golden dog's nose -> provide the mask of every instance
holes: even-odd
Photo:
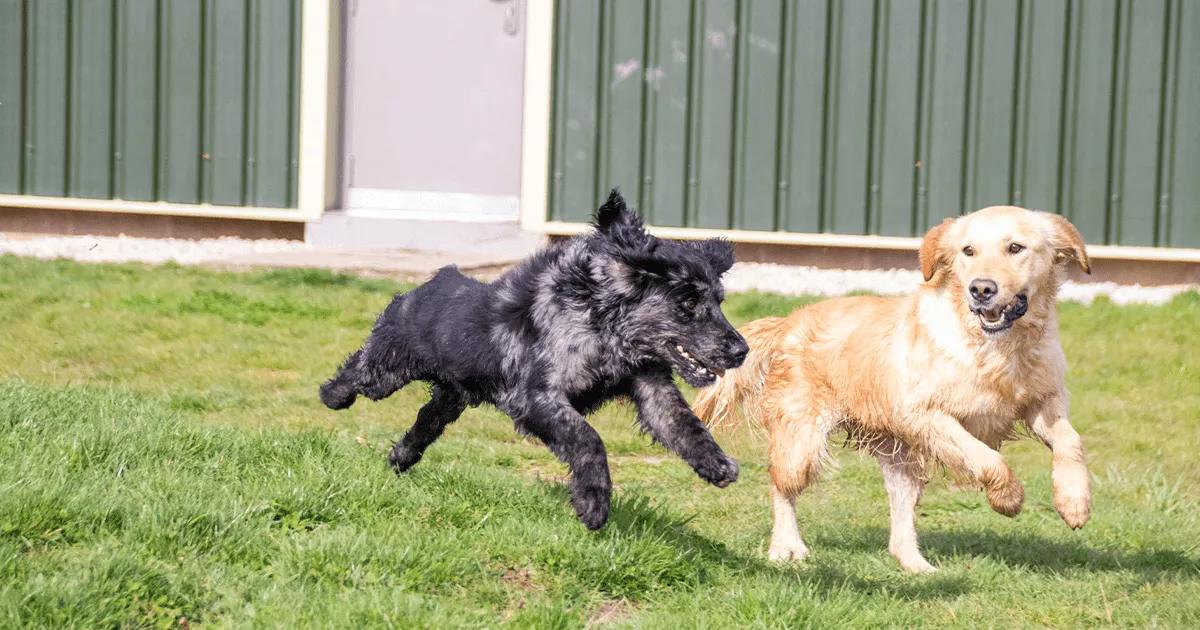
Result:
[[[998,287],[996,283],[989,279],[975,279],[970,282],[969,289],[970,295],[977,301],[981,303],[989,302],[998,292]]]

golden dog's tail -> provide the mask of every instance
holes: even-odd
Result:
[[[746,416],[761,417],[757,405],[761,398],[770,365],[786,329],[787,317],[770,317],[756,320],[738,329],[751,349],[740,368],[728,371],[711,386],[699,390],[693,409],[699,418],[711,427],[732,426]]]

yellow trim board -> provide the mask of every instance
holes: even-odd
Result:
[[[547,216],[548,184],[550,161],[554,4],[551,0],[528,0],[525,11],[526,18],[521,173],[520,215],[522,228],[541,233]]]
[[[879,236],[730,230],[678,227],[648,226],[649,232],[664,238],[689,240],[719,237],[741,243],[751,243],[916,251],[920,247],[921,239],[914,237],[897,237]],[[1088,245],[1087,250],[1090,257],[1101,259],[1136,260],[1178,262],[1200,262],[1200,249],[1096,245]],[[551,235],[572,235],[590,230],[589,224],[554,221],[545,221],[535,228]]]

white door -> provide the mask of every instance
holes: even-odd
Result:
[[[474,220],[517,220],[520,184],[524,19],[523,0],[350,0],[346,16],[344,190],[343,206],[353,213],[401,218]]]

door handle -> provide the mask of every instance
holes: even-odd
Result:
[[[520,30],[520,16],[523,0],[493,0],[493,2],[507,4],[504,11],[503,24],[503,30],[505,34],[512,36],[517,35]]]

